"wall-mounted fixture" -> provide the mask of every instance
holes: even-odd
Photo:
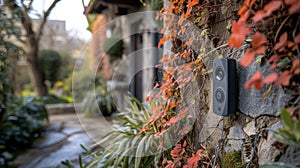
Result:
[[[219,58],[215,59],[214,58],[213,67],[213,96],[212,94],[213,100],[213,112],[218,115],[223,116],[227,116],[234,115],[237,105],[237,89],[238,89],[236,81],[236,62],[234,59]]]

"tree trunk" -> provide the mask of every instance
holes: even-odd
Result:
[[[38,41],[36,40],[32,40],[27,47],[28,50],[27,55],[27,59],[29,64],[30,76],[31,80],[36,96],[43,96],[47,95],[47,88],[45,84],[44,83],[42,70],[38,60]]]

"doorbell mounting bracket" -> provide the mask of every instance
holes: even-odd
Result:
[[[236,68],[236,62],[234,59],[218,58],[213,60],[213,90],[212,94],[213,100],[213,112],[218,115],[223,116],[227,116],[234,115],[236,111],[237,103],[237,91]]]

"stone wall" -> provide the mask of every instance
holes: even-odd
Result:
[[[195,94],[203,84],[205,84],[195,102],[200,102],[192,105],[197,109],[194,114],[197,119],[194,125],[193,137],[193,141],[196,147],[201,143],[205,145],[210,152],[215,154],[215,150],[219,145],[220,149],[216,151],[220,162],[224,159],[226,153],[230,153],[235,152],[244,166],[251,161],[251,167],[257,167],[265,163],[277,161],[286,162],[300,168],[300,159],[296,153],[300,151],[294,148],[278,143],[274,136],[274,132],[283,125],[279,117],[282,108],[287,107],[295,98],[299,97],[299,93],[296,93],[288,89],[280,87],[273,87],[269,95],[265,98],[263,98],[269,86],[265,86],[261,92],[254,89],[245,90],[244,85],[257,70],[261,70],[265,76],[272,72],[268,69],[269,65],[265,63],[262,65],[254,63],[250,66],[246,68],[240,67],[238,63],[245,51],[246,44],[238,50],[230,50],[226,47],[209,55],[210,58],[215,58],[219,56],[233,58],[237,60],[237,72],[239,88],[238,109],[235,115],[230,117],[224,117],[216,116],[212,111],[211,97],[212,87],[211,74],[205,78],[199,78],[197,83],[192,84],[192,89],[196,92],[188,94]],[[226,17],[233,11],[237,10],[240,6],[232,6],[228,7],[222,7],[214,20],[224,20],[224,22],[217,23],[212,26],[212,34],[219,39],[212,41],[215,48],[221,45],[227,43],[231,31],[222,29],[227,25]],[[197,46],[193,48],[209,48],[212,50],[211,46]],[[207,69],[211,68],[209,60],[206,60]],[[203,44],[200,37],[200,42],[195,45]]]

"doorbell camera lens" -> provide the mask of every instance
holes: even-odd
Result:
[[[220,81],[221,80],[224,78],[224,72],[222,68],[222,66],[221,68],[220,66],[216,68],[216,72],[215,73],[216,79]]]

